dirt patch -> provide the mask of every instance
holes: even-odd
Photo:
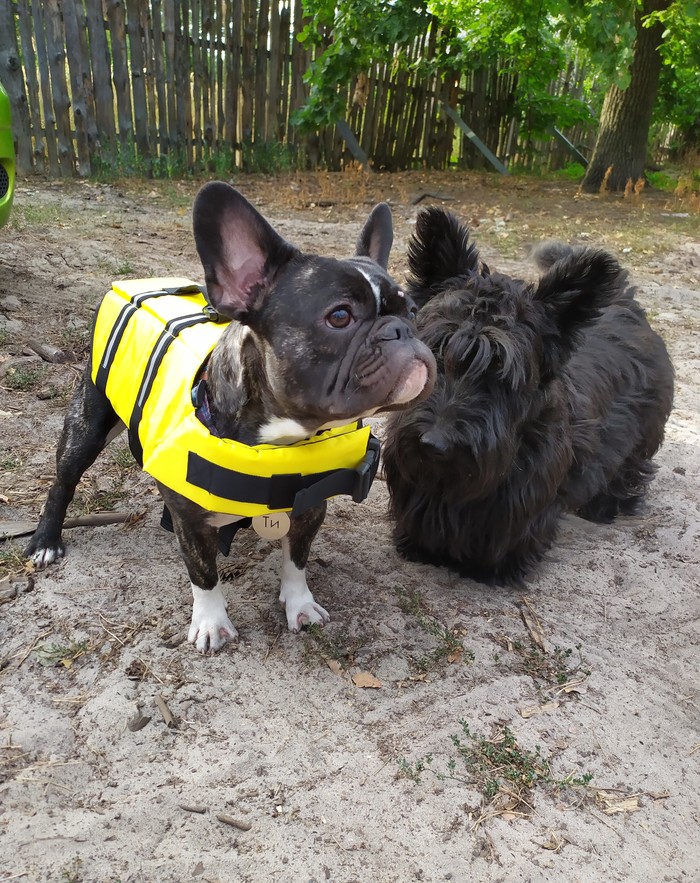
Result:
[[[67,530],[68,556],[45,573],[33,574],[21,563],[21,541],[0,542],[0,565],[8,576],[0,585],[0,879],[91,881],[411,881],[689,881],[697,878],[697,829],[700,822],[698,638],[700,559],[700,251],[697,215],[662,193],[644,193],[632,200],[577,196],[575,185],[449,174],[345,175],[239,178],[237,184],[289,240],[309,251],[347,256],[373,202],[391,201],[397,233],[390,268],[403,279],[407,241],[420,205],[442,202],[472,225],[486,260],[496,269],[532,276],[523,247],[546,236],[608,246],[631,269],[653,324],[667,339],[677,372],[676,401],[645,514],[602,527],[567,517],[558,542],[523,594],[474,584],[443,570],[407,564],[392,550],[385,486],[378,480],[364,505],[335,501],[310,561],[309,584],[334,619],[328,628],[292,636],[276,601],[279,549],[247,533],[236,540],[231,558],[219,562],[242,645],[205,659],[181,641],[190,619],[189,585],[172,536],[159,528],[160,503],[149,478],[130,465],[123,442],[114,443],[83,480],[72,516],[111,508],[128,513],[128,522]],[[48,184],[31,181],[18,187],[14,217],[0,238],[0,520],[36,520],[49,483],[63,410],[84,356],[92,308],[114,278],[163,275],[201,276],[190,230],[194,183]],[[31,356],[28,340],[73,352],[79,363],[53,364]]]

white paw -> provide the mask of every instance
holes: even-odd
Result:
[[[63,548],[59,547],[46,547],[38,549],[31,555],[29,559],[37,570],[42,570],[47,566],[63,558],[64,554]]]
[[[316,603],[311,592],[307,590],[306,597],[296,597],[284,604],[289,630],[296,634],[306,625],[315,624],[322,626],[330,622],[330,615],[323,607]]]
[[[202,589],[192,584],[193,606],[192,619],[188,634],[188,641],[195,644],[196,649],[203,654],[211,654],[217,652],[229,641],[238,642],[238,633],[235,627],[228,617],[224,597],[219,584],[210,590]]]
[[[316,624],[322,626],[330,621],[330,615],[323,607],[317,604],[307,584],[305,570],[297,568],[290,556],[288,538],[282,540],[283,556],[281,586],[279,600],[285,610],[289,630],[294,633],[298,633],[305,625]]]

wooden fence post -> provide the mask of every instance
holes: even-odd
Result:
[[[126,26],[129,42],[130,77],[133,96],[133,113],[136,143],[140,159],[148,158],[151,152],[149,144],[148,131],[148,113],[146,97],[145,66],[139,11],[139,0],[126,0],[127,21]]]
[[[116,96],[118,128],[119,138],[124,158],[129,157],[132,152],[131,142],[132,138],[132,109],[127,60],[127,52],[124,20],[121,0],[107,0],[107,16],[111,38],[113,73],[113,79]]]
[[[85,0],[94,99],[96,124],[98,135],[94,150],[109,163],[114,157],[116,146],[116,133],[114,117],[114,98],[111,81],[110,57],[107,44],[105,20],[103,16],[102,0]]]
[[[87,96],[85,86],[85,68],[89,69],[89,65],[83,55],[75,0],[63,0],[63,17],[66,49],[71,85],[71,104],[75,126],[78,158],[77,171],[82,178],[91,174],[91,152],[88,133],[90,125]]]
[[[10,98],[13,121],[13,130],[16,134],[16,168],[20,173],[25,174],[31,171],[32,161],[31,139],[27,137],[29,133],[29,116],[27,106],[27,99],[13,17],[9,3],[3,5],[0,11],[0,75]]]
[[[69,112],[70,102],[65,72],[66,57],[64,32],[62,24],[61,11],[58,0],[46,0],[46,39],[53,103],[56,119],[56,128],[58,147],[58,159],[61,175],[72,176],[74,169],[74,151]]]

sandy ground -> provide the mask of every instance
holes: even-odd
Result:
[[[124,442],[117,440],[85,478],[71,515],[111,508],[130,514],[130,523],[68,530],[64,562],[36,575],[20,559],[21,537],[0,546],[0,880],[125,883],[179,881],[513,881],[692,881],[700,879],[698,582],[700,577],[700,251],[697,214],[664,195],[577,198],[574,185],[452,175],[345,176],[238,179],[238,185],[291,241],[308,250],[346,256],[373,201],[390,199],[397,229],[391,268],[402,279],[417,194],[427,191],[474,225],[476,238],[493,268],[531,275],[521,245],[548,235],[609,246],[632,271],[653,324],[665,336],[677,370],[676,402],[644,516],[601,527],[567,517],[557,544],[523,593],[482,586],[439,569],[405,563],[392,550],[385,484],[378,480],[364,505],[335,501],[310,561],[309,584],[334,619],[324,631],[289,634],[277,602],[279,549],[247,532],[220,563],[241,645],[205,659],[182,641],[190,616],[189,584],[172,536],[159,527],[159,501],[149,478],[128,464]],[[0,521],[36,520],[51,477],[56,438],[77,367],[32,359],[28,339],[83,355],[91,309],[114,277],[181,275],[202,279],[189,229],[194,184],[50,184],[31,181],[19,185],[13,220],[0,234]]]

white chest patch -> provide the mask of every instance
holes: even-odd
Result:
[[[290,444],[308,437],[309,433],[301,424],[294,420],[289,418],[272,418],[268,423],[261,426],[258,432],[258,443],[263,444]]]

